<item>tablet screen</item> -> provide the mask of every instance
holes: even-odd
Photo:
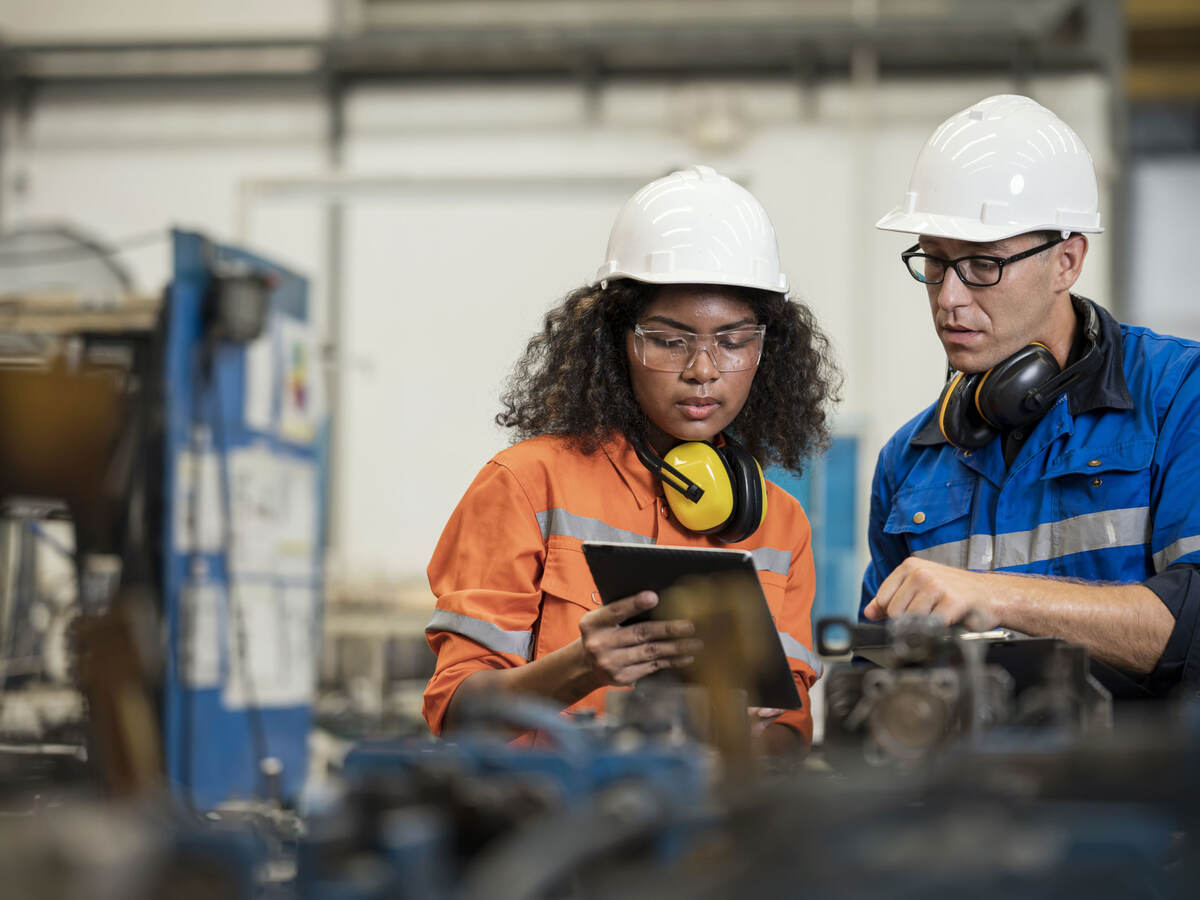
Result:
[[[687,682],[746,690],[750,705],[788,709],[802,704],[749,551],[598,542],[583,542],[583,551],[602,600],[606,604],[649,589],[659,594],[659,604],[640,618],[691,620],[704,646],[693,664],[678,671]]]

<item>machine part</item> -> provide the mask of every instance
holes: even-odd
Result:
[[[902,664],[916,664],[933,662],[939,654],[940,646],[947,638],[947,630],[943,621],[935,616],[910,615],[902,617],[890,623],[890,640],[898,661]]]
[[[1086,649],[1056,639],[1026,637],[1002,628],[983,633],[966,631],[958,626],[945,626],[937,618],[916,616],[889,621],[886,625],[858,625],[842,619],[821,619],[816,628],[818,647],[826,654],[831,649],[863,657],[857,663],[832,665],[826,681],[826,746],[831,756],[844,761],[910,767],[939,753],[952,742],[967,740],[975,744],[991,740],[999,730],[1034,728],[1067,740],[1108,732],[1112,722],[1112,697],[1092,675]]]
[[[116,795],[154,792],[164,784],[164,769],[161,734],[151,692],[151,682],[140,650],[136,626],[129,617],[133,611],[119,601],[101,615],[80,615],[77,627],[77,642],[80,666],[80,685],[87,699],[95,754],[106,787]]]
[[[914,682],[910,677],[877,694],[867,719],[870,739],[866,752],[868,760],[880,765],[888,760],[906,764],[926,758],[948,738],[954,723],[956,695],[948,698],[944,696],[944,681],[936,691],[930,683]]]
[[[549,737],[552,743],[571,758],[586,752],[586,741],[579,729],[563,718],[553,706],[530,698],[492,692],[471,692],[464,694],[458,704],[459,712],[458,732],[467,737],[494,734],[497,727],[513,730],[517,733],[539,731]]]
[[[612,864],[659,858],[656,847],[674,811],[671,802],[648,784],[630,783],[613,787],[581,807],[570,807],[524,825],[491,846],[471,868],[464,881],[462,896],[468,900],[531,900],[559,897],[574,877],[584,878],[589,866],[606,861]]]
[[[786,275],[781,271],[775,231],[761,203],[746,189],[707,166],[692,166],[649,183],[630,198],[618,214],[611,231],[604,263],[598,270],[593,283],[624,277],[654,284],[723,284],[785,293],[788,289]]]
[[[80,574],[80,608],[83,613],[91,615],[99,615],[107,611],[116,593],[121,578],[122,562],[120,556],[113,554],[92,553],[85,555],[79,564]]]
[[[682,684],[648,678],[641,681],[628,691],[610,691],[606,698],[605,719],[614,733],[614,743],[624,748],[635,748],[653,744],[679,746],[710,741],[712,733],[712,712],[708,692],[703,686]]]
[[[76,547],[79,553],[114,553],[119,547],[131,480],[140,475],[132,449],[140,438],[135,401],[137,382],[126,368],[106,362],[93,362],[89,351],[81,343],[78,355],[63,351],[42,367],[0,367],[0,500],[9,497],[57,498],[67,504],[76,527]]]
[[[259,338],[265,328],[270,302],[271,278],[241,263],[225,262],[213,274],[205,309],[205,329],[213,340],[247,343]]]
[[[1097,183],[1091,155],[1076,132],[1055,114],[1026,96],[995,94],[949,117],[937,128],[918,156],[904,201],[876,222],[879,229],[976,242],[991,242],[1034,231],[1101,232]]]
[[[260,890],[259,870],[266,858],[263,829],[244,821],[196,820],[155,803],[135,805],[97,801],[81,793],[67,797],[61,806],[48,806],[27,817],[0,817],[0,884],[13,887],[18,896],[48,900],[149,900],[167,896],[195,900],[247,900],[269,896]]]
[[[354,896],[370,900],[393,898],[549,897],[595,862],[620,852],[622,860],[664,855],[677,851],[679,842],[658,832],[667,812],[699,802],[707,789],[708,759],[699,744],[670,747],[647,742],[637,746],[623,741],[631,729],[612,729],[595,722],[578,723],[561,716],[553,705],[521,697],[480,694],[461,710],[465,721],[448,740],[366,741],[346,755],[338,793],[310,819],[310,832],[299,844],[297,888],[304,900]],[[513,731],[532,731],[540,737],[532,747],[510,742]],[[500,733],[476,726],[501,723]]]
[[[113,252],[115,248],[96,238],[85,234],[74,225],[28,225],[0,233],[0,295],[10,296],[35,292],[50,293],[72,290],[86,296],[93,303],[107,301],[112,302],[128,294],[134,285],[128,268],[117,259]],[[153,236],[155,241],[164,241],[165,232],[158,232]]]

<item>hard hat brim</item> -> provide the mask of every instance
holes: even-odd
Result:
[[[951,216],[941,216],[919,212],[905,212],[902,206],[898,206],[875,222],[876,229],[960,240],[976,243],[988,243],[1031,232],[1066,230],[1073,232],[1102,233],[1103,227],[1066,226],[1050,222],[1038,225],[1005,223],[985,224],[975,219]]]
[[[788,293],[787,277],[781,273],[778,282],[768,283],[734,275],[724,278],[709,270],[684,270],[660,273],[631,273],[616,269],[610,270],[607,266],[601,268],[591,284],[623,278],[627,278],[645,283],[661,285],[674,284],[710,284],[755,289],[784,294]]]

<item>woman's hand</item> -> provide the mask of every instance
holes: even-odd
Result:
[[[784,709],[757,707],[748,707],[747,714],[750,725],[751,737],[757,738],[783,713]]]
[[[608,685],[631,685],[644,676],[661,669],[682,667],[691,663],[703,643],[691,637],[695,628],[688,620],[646,621],[626,626],[621,624],[658,604],[658,596],[648,590],[587,612],[579,622],[583,660],[597,686]]]

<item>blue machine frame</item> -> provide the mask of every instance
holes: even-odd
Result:
[[[212,242],[197,233],[173,232],[174,273],[167,295],[164,371],[166,409],[163,492],[162,585],[169,644],[163,696],[163,728],[168,775],[174,789],[193,807],[207,810],[228,799],[261,797],[270,792],[289,800],[297,794],[305,779],[315,662],[320,638],[328,426],[324,410],[317,405],[321,357],[311,337],[307,280],[262,258]],[[210,340],[204,315],[218,272],[253,272],[269,282],[268,323],[263,336],[249,345]],[[276,781],[267,783],[261,763],[268,756],[283,764]],[[273,565],[289,526],[291,539],[286,566]],[[280,427],[300,415],[309,428]],[[281,528],[279,536],[271,532],[273,514]]]

